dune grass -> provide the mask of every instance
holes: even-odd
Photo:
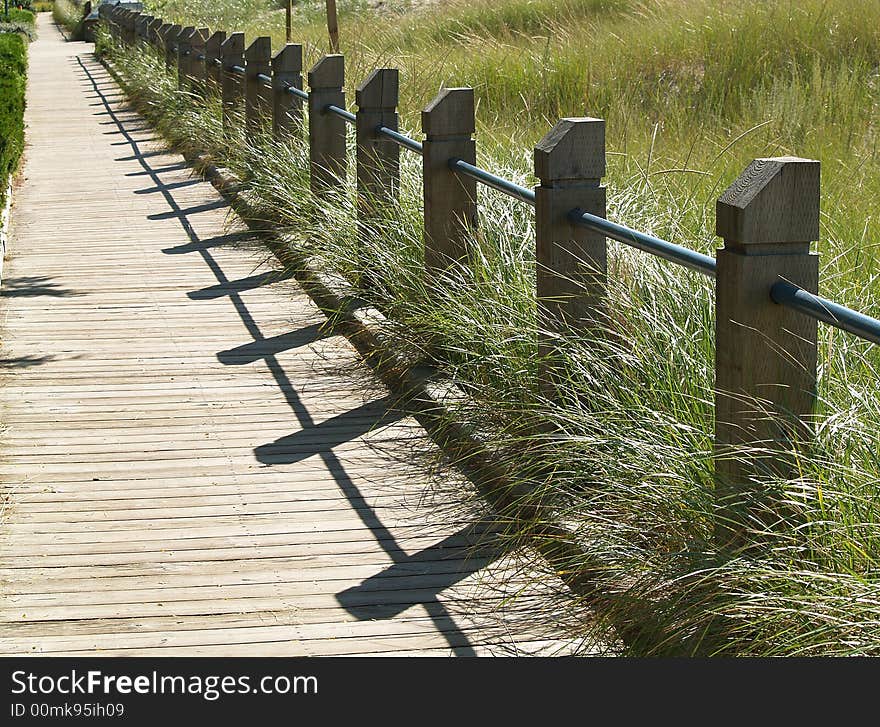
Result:
[[[72,0],[54,0],[52,8],[52,12],[55,23],[67,30],[71,40],[77,40],[81,39],[82,27],[82,9],[75,4]]]
[[[421,274],[421,196],[418,161],[404,155],[401,197],[392,226],[358,237],[350,176],[337,199],[310,200],[303,145],[276,145],[264,137],[222,136],[216,98],[203,105],[177,89],[156,58],[119,50],[131,92],[165,136],[177,145],[207,151],[247,181],[257,213],[290,230],[297,246],[343,276],[354,291],[389,313],[388,334],[413,362],[429,359],[470,394],[456,409],[457,418],[489,436],[499,457],[553,517],[574,529],[589,555],[588,568],[604,603],[590,631],[614,633],[622,623],[643,624],[643,635],[622,648],[628,654],[831,655],[880,653],[880,384],[880,351],[832,329],[820,329],[820,382],[816,440],[810,450],[795,452],[800,474],[789,481],[767,481],[794,517],[756,522],[752,534],[761,549],[732,553],[715,550],[712,465],[713,293],[710,281],[612,244],[609,275],[614,336],[588,342],[568,337],[559,366],[564,383],[553,398],[536,386],[538,359],[534,296],[534,228],[529,211],[491,192],[481,192],[481,228],[467,265],[451,271],[438,289],[425,290]],[[472,2],[432,10],[343,13],[343,38],[353,83],[374,65],[398,63],[403,70],[404,120],[412,129],[417,111],[442,84],[475,84],[480,100],[478,142],[483,166],[528,184],[530,147],[559,115],[591,114],[609,119],[609,216],[691,247],[711,251],[714,199],[754,156],[794,153],[823,161],[822,293],[879,316],[878,231],[874,207],[880,185],[876,126],[880,96],[880,4],[876,2],[730,3],[682,2]],[[185,19],[169,1],[157,13],[231,29],[277,31],[277,12],[268,7],[250,26],[247,1],[213,8],[190,3]],[[314,59],[322,32],[314,4],[303,3],[298,36],[311,41]],[[372,289],[356,288],[364,267],[382,273]],[[511,521],[510,539],[520,538],[517,522]]]

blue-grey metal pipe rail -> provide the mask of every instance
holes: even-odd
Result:
[[[403,148],[407,149],[421,155],[423,154],[423,145],[419,142],[387,127],[380,125],[375,128],[376,134],[383,136],[393,141]]]
[[[714,277],[716,264],[714,258],[609,221],[576,209],[571,212],[569,217],[572,223],[587,227],[604,234],[608,237],[710,276]],[[475,179],[479,182],[531,206],[535,207],[535,192],[457,158],[449,159],[449,169]]]
[[[535,207],[535,194],[533,190],[528,189],[457,158],[451,158],[448,163],[450,169],[472,178],[483,184],[514,198],[531,206]]]
[[[871,317],[809,292],[787,281],[780,280],[771,287],[770,296],[775,303],[785,306],[817,320],[852,334],[876,344],[880,344],[880,320]]]
[[[243,67],[238,65],[234,65],[230,67],[231,72],[243,75],[246,73],[246,69]]]
[[[322,113],[327,114],[333,114],[341,118],[347,122],[353,124],[356,122],[356,115],[332,104],[328,104],[322,109]]]
[[[255,77],[266,84],[271,85],[272,81],[272,78],[268,75],[260,73],[258,73]]]
[[[200,54],[196,56],[197,61],[204,61],[206,58],[205,54]]]
[[[607,237],[666,260],[694,270],[710,277],[716,277],[716,261],[712,257],[610,221],[575,208],[569,215],[569,219],[573,223],[603,234]]]
[[[308,93],[300,89],[293,85],[289,84],[285,86],[285,91],[303,100],[308,100]]]

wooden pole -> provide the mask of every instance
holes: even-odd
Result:
[[[390,140],[377,134],[375,129],[381,125],[394,131],[398,131],[398,116],[399,74],[397,69],[384,68],[375,71],[356,89],[356,102],[358,109],[356,120],[356,135],[357,203],[358,216],[362,223],[359,227],[362,252],[370,239],[381,236],[381,224],[387,220],[398,193],[400,173],[399,168],[399,146]],[[377,272],[370,269],[370,260],[362,255],[362,286],[369,287]]]
[[[287,0],[285,8],[286,10],[286,43],[291,43],[292,39],[292,10],[293,0]]]
[[[224,133],[228,135],[232,132],[235,112],[240,103],[241,92],[243,85],[241,80],[233,70],[233,66],[244,66],[244,33],[236,32],[229,35],[220,47],[222,68],[221,83],[222,116]]]
[[[605,173],[605,121],[593,118],[570,118],[559,121],[534,149],[534,170],[540,184],[536,189],[536,277],[539,326],[542,332],[539,347],[545,370],[541,376],[542,384],[549,384],[552,365],[548,359],[555,347],[553,333],[560,332],[582,334],[599,331],[607,322],[607,281],[606,240],[603,235],[572,224],[569,214],[575,207],[600,217],[606,215],[606,189],[600,182]]]
[[[815,402],[817,371],[817,321],[773,302],[769,294],[770,287],[782,278],[815,294],[818,289],[818,257],[810,253],[810,244],[819,235],[819,161],[787,157],[755,160],[719,199],[716,208],[716,234],[724,238],[724,247],[717,252],[716,308],[715,455],[716,477],[716,538],[720,546],[740,547],[750,545],[747,529],[781,519],[786,513],[765,486],[768,479],[796,476],[796,464],[790,454],[812,434],[811,416]]]
[[[338,116],[324,113],[325,106],[334,105],[341,108],[345,107],[344,78],[344,57],[338,54],[325,56],[308,72],[309,94],[308,104],[309,112],[310,180],[311,191],[316,197],[327,196],[329,191],[342,186],[346,171],[346,122]]]
[[[186,90],[187,86],[187,80],[190,74],[190,68],[192,57],[191,36],[196,30],[194,26],[188,26],[183,28],[179,31],[175,42],[177,46],[177,50],[178,90]]]
[[[456,174],[449,168],[449,159],[456,158],[471,164],[476,164],[476,147],[472,136],[475,130],[475,113],[474,92],[472,88],[450,88],[442,91],[422,112],[422,129],[425,134],[423,154],[424,251],[426,282],[430,288],[433,279],[456,262],[467,259],[469,242],[477,223],[477,192],[475,179]]]
[[[258,74],[271,76],[271,37],[263,36],[254,40],[245,52],[246,68],[244,85],[245,89],[246,129],[251,138],[258,134],[261,129],[264,120],[269,114],[268,92],[265,82],[257,78]]]
[[[154,18],[150,20],[147,28],[146,37],[146,41],[155,49],[159,48],[160,39],[159,30],[163,25],[162,18]]]
[[[177,55],[174,49],[178,35],[183,26],[172,24],[167,30],[164,38],[165,44],[165,59],[166,67],[170,72],[174,69],[177,59]]]
[[[210,33],[209,28],[201,28],[195,30],[190,39],[190,44],[191,54],[188,69],[189,76],[188,80],[189,86],[193,91],[201,95],[205,94],[207,90],[206,81],[206,68],[205,64],[206,52],[206,43]]]
[[[330,50],[331,54],[335,54],[339,53],[339,37],[337,13],[335,0],[326,0],[327,21],[330,44]]]
[[[221,59],[221,45],[226,39],[226,31],[216,31],[206,40],[205,51],[205,81],[206,89],[216,94],[221,93],[222,83],[222,65],[216,62]]]
[[[277,140],[284,140],[294,134],[299,134],[302,126],[302,99],[288,92],[286,88],[291,87],[303,90],[302,67],[302,44],[287,44],[272,60],[273,98],[273,134]]]

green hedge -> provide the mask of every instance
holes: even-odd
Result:
[[[5,203],[5,193],[9,176],[16,168],[23,149],[24,136],[25,79],[27,59],[24,37],[16,33],[0,33],[0,207]]]
[[[0,34],[9,33],[20,33],[26,36],[29,41],[35,39],[35,16],[31,11],[15,8],[11,8],[7,17],[0,9]]]
[[[28,24],[33,25],[35,22],[35,17],[34,13],[27,9],[9,8],[8,18],[6,18],[0,13],[0,19],[9,20],[7,22]]]

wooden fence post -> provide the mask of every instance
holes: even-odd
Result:
[[[190,67],[192,60],[191,36],[195,31],[195,26],[188,26],[181,29],[178,34],[176,42],[177,52],[178,90],[186,90],[187,86],[187,78],[190,74]]]
[[[147,15],[140,15],[136,20],[135,31],[137,44],[141,45],[146,42],[149,23],[153,20],[153,16]]]
[[[398,194],[400,176],[399,161],[399,145],[375,132],[379,125],[398,131],[398,118],[399,74],[397,69],[386,68],[373,71],[356,90],[356,103],[358,107],[356,118],[356,140],[357,200],[358,219],[363,223],[359,227],[362,251],[370,239],[374,238],[376,225],[388,217],[391,208]],[[362,260],[362,285],[370,285],[369,260]]]
[[[818,290],[818,256],[810,253],[810,242],[818,239],[820,163],[812,160],[784,157],[755,160],[718,200],[716,208],[716,233],[724,239],[724,246],[717,254],[716,307],[716,376],[715,387],[716,537],[720,545],[736,547],[748,544],[748,523],[767,522],[782,510],[759,480],[767,475],[786,478],[795,474],[792,449],[811,436],[817,372],[817,321],[773,302],[768,290],[782,278],[815,294]]]
[[[572,224],[568,214],[576,208],[604,218],[606,213],[606,189],[600,182],[605,173],[605,121],[593,118],[567,118],[559,121],[534,149],[534,171],[541,184],[536,189],[536,273],[539,328],[542,332],[539,345],[542,361],[554,350],[553,333],[565,331],[578,335],[592,330],[594,334],[606,323],[607,267],[606,239],[603,235]],[[549,371],[540,378],[547,384]]]
[[[188,66],[188,84],[190,89],[199,94],[204,94],[206,90],[205,79],[205,47],[210,31],[206,28],[201,28],[195,30],[190,37],[190,44],[191,54]]]
[[[124,12],[122,8],[117,6],[112,9],[110,17],[112,18],[112,34],[116,42],[120,44],[124,42],[122,19]]]
[[[166,69],[170,71],[172,70],[176,61],[176,53],[174,49],[181,27],[180,25],[174,24],[167,28],[164,36]]]
[[[120,37],[123,43],[127,46],[130,44],[129,23],[130,11],[122,7],[119,14]]]
[[[221,93],[222,83],[221,46],[226,39],[226,31],[215,31],[207,40],[205,46],[205,83],[206,89],[216,94]]]
[[[153,47],[155,46],[155,38],[156,30],[161,26],[162,22],[160,18],[152,17],[147,22],[144,29],[143,41],[145,45]]]
[[[313,194],[320,197],[332,189],[341,185],[346,173],[346,122],[338,116],[324,113],[325,107],[332,104],[343,109],[345,105],[344,82],[344,57],[338,54],[325,56],[308,72],[309,94],[308,104],[309,108],[310,186]]]
[[[127,30],[128,32],[128,44],[133,47],[137,42],[137,27],[139,19],[141,16],[141,11],[131,11],[128,16]]]
[[[153,18],[147,26],[147,44],[151,46],[155,50],[159,48],[159,28],[163,26],[162,18]]]
[[[246,128],[248,134],[252,137],[258,134],[262,126],[263,117],[268,115],[269,106],[266,97],[268,93],[265,83],[258,78],[258,74],[271,75],[271,37],[265,36],[254,40],[245,52],[246,63],[245,86]]]
[[[158,54],[164,54],[165,50],[165,41],[168,31],[171,27],[171,24],[165,23],[159,18],[160,22],[158,26],[155,30],[153,41],[154,46]]]
[[[302,90],[303,86],[302,69],[302,45],[288,43],[272,58],[273,100],[273,135],[279,140],[287,138],[292,134],[298,132],[302,125],[302,99],[288,92],[287,88],[292,87]]]
[[[138,16],[141,14],[139,10],[129,10],[125,15],[125,42],[129,45],[134,45],[137,38],[135,27],[137,23]]]
[[[476,149],[472,135],[475,130],[474,92],[472,88],[450,88],[442,91],[422,113],[422,129],[425,135],[423,147],[424,251],[426,279],[429,288],[433,279],[454,263],[467,258],[469,241],[477,223],[477,196],[475,179],[455,174],[449,167],[449,159],[457,158],[471,164],[476,164]]]
[[[229,134],[232,129],[235,109],[239,104],[240,93],[242,84],[236,73],[232,70],[234,66],[242,66],[244,62],[243,54],[244,50],[244,32],[234,32],[221,45],[221,60],[222,66],[221,85],[223,116],[223,127],[224,133]]]
[[[113,41],[118,41],[118,28],[116,15],[118,11],[118,7],[112,7],[105,4],[100,6],[99,7],[99,13],[103,12],[104,16],[107,21],[110,34]]]

